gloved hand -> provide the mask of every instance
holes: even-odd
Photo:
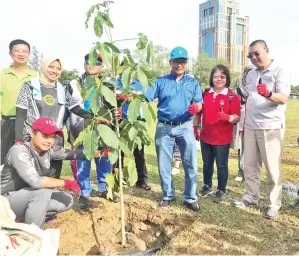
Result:
[[[105,124],[109,126],[111,123],[109,120],[98,120],[98,124]]]
[[[72,180],[67,179],[63,181],[65,182],[63,183],[65,183],[63,187],[67,189],[75,191],[80,197],[81,191],[81,190],[77,182],[78,181]]]
[[[218,121],[229,121],[230,117],[230,115],[223,112],[222,106],[221,108],[220,106],[220,110],[221,111],[217,112],[217,117]]]
[[[198,131],[198,127],[197,126],[193,126],[194,134],[196,138],[196,140],[199,140],[200,138],[200,132]]]
[[[127,96],[123,94],[119,94],[118,96],[117,94],[117,101],[121,100],[126,101],[128,101],[128,97]]]
[[[16,145],[17,144],[24,142],[23,141],[23,140],[16,140],[14,141]]]
[[[103,153],[104,158],[105,157],[109,157],[108,156],[110,150],[110,147],[109,147],[105,149]]]
[[[188,106],[188,110],[189,114],[194,115],[199,112],[200,112],[200,109],[197,103],[194,103]]]
[[[257,87],[257,90],[260,95],[267,98],[268,96],[269,98],[270,91],[268,91],[267,86],[266,84],[263,84],[261,78],[259,79],[259,83]]]

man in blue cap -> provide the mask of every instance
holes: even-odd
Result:
[[[193,129],[193,115],[201,111],[202,96],[199,84],[197,80],[186,73],[188,54],[186,50],[182,47],[175,47],[170,54],[170,62],[171,70],[170,74],[156,78],[154,87],[149,87],[146,93],[146,97],[150,102],[158,97],[158,121],[156,131],[155,139],[160,179],[163,195],[160,207],[168,207],[175,198],[174,191],[174,187],[171,175],[171,169],[174,146],[175,142],[180,149],[183,167],[185,171],[185,190],[183,195],[184,205],[188,208],[194,211],[199,211],[200,208],[197,202],[197,197],[196,192],[198,179],[197,170],[197,160],[196,141]]]

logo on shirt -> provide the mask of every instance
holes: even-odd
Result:
[[[47,96],[43,96],[45,97],[43,98],[45,103],[50,106],[54,105],[55,103],[55,98],[51,95],[45,95]]]
[[[221,100],[220,102],[220,106],[221,104],[222,106],[225,104],[224,100]]]

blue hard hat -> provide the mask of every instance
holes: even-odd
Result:
[[[188,53],[186,49],[182,47],[176,47],[171,51],[170,56],[170,60],[181,58],[188,59]]]

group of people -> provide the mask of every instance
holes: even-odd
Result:
[[[286,103],[290,90],[284,70],[268,56],[269,50],[265,41],[257,40],[250,44],[248,56],[253,65],[243,73],[243,81],[235,93],[231,88],[230,70],[224,65],[216,65],[211,72],[209,82],[210,88],[202,91],[198,82],[194,77],[186,73],[189,52],[182,47],[176,47],[170,53],[170,74],[156,78],[154,86],[145,91],[133,74],[130,84],[138,94],[142,93],[149,102],[157,99],[157,123],[155,140],[162,195],[161,207],[169,207],[175,198],[175,191],[172,176],[178,170],[171,170],[174,154],[179,155],[185,172],[185,185],[183,200],[185,207],[194,211],[200,211],[197,195],[204,197],[213,193],[213,184],[214,162],[216,160],[218,184],[214,199],[217,204],[225,199],[227,183],[229,174],[228,166],[229,152],[233,139],[233,131],[237,129],[238,140],[242,141],[239,152],[240,176],[245,179],[245,193],[242,199],[233,205],[243,207],[258,204],[259,196],[260,172],[262,161],[267,171],[270,206],[264,215],[269,218],[275,218],[281,205],[282,184],[281,169],[281,159],[285,122]],[[94,66],[89,65],[89,54],[84,57],[85,72],[80,81],[74,80],[64,85],[58,81],[62,72],[62,64],[60,59],[55,57],[43,57],[39,74],[26,67],[30,52],[30,45],[23,40],[18,39],[11,42],[8,48],[14,64],[0,72],[1,90],[1,165],[5,165],[1,171],[1,195],[7,197],[19,221],[27,223],[34,223],[41,227],[46,221],[55,219],[57,213],[71,208],[73,204],[72,196],[55,188],[61,187],[76,191],[79,195],[79,208],[88,210],[92,205],[91,196],[107,198],[106,177],[113,167],[110,162],[107,149],[100,149],[95,152],[95,158],[98,186],[98,191],[93,191],[90,179],[91,162],[84,156],[83,145],[71,150],[64,149],[64,138],[62,130],[66,123],[68,130],[68,141],[72,145],[85,126],[85,120],[94,118],[90,106],[93,89],[84,102],[80,92],[89,76],[100,77],[103,66],[103,58],[99,55]],[[148,183],[148,176],[144,156],[144,145],[142,149],[136,148],[134,154],[138,176],[137,187],[147,191],[151,189]],[[122,94],[121,75],[114,84],[105,84],[117,88],[117,100],[121,102],[121,109],[112,107],[113,117],[121,122],[127,118],[128,103],[133,97]],[[203,187],[197,192],[198,178],[198,159],[196,147],[196,140],[200,141],[203,164]],[[60,179],[62,160],[71,160],[74,181]],[[118,196],[113,194],[112,202],[119,202]],[[138,119],[145,121],[141,114]]]

